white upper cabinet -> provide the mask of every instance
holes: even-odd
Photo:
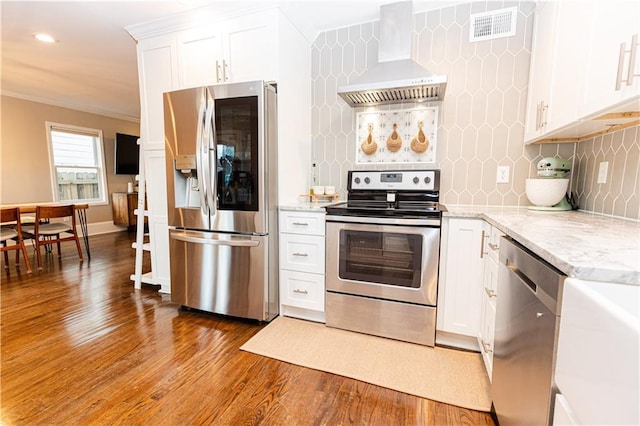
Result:
[[[583,112],[587,114],[599,112],[609,106],[640,96],[640,53],[637,42],[640,35],[640,3],[636,0],[630,0],[613,2],[603,1],[598,1],[592,6],[594,10],[591,35],[587,43],[589,47],[588,64],[586,71],[586,83],[584,87]],[[600,25],[604,22],[610,25]],[[636,42],[633,46],[634,35]]]
[[[627,112],[639,109],[637,101],[640,97],[640,77],[628,77],[638,72],[640,59],[637,44],[632,47],[633,35],[640,33],[640,2],[626,0],[618,2],[591,1],[540,2],[536,8],[525,129],[525,142],[535,142],[540,140],[572,142],[600,131],[606,131],[611,121],[595,120],[598,116],[607,112]]]
[[[555,30],[554,50],[551,75],[551,90],[548,103],[548,107],[544,114],[545,132],[551,132],[578,119],[580,115],[580,99],[583,91],[584,77],[588,47],[585,41],[588,37],[590,15],[587,8],[580,1],[557,2],[557,26]]]
[[[163,92],[174,90],[177,83],[177,66],[176,43],[172,37],[159,37],[141,42],[138,47],[138,58],[139,78],[141,97],[141,139],[144,149],[164,149],[163,106]]]
[[[276,80],[277,57],[274,51],[277,46],[277,14],[275,9],[224,21],[213,25],[194,28],[181,32],[178,36],[178,51],[180,67],[180,84],[182,88],[257,80]]]
[[[226,69],[226,62],[223,56],[223,34],[219,29],[220,25],[213,25],[209,27],[192,29],[183,32],[179,34],[177,42],[180,68],[179,69],[179,78],[181,88],[186,88],[221,83],[226,81],[223,73]]]
[[[531,58],[530,77],[529,82],[527,104],[527,113],[525,127],[525,139],[529,140],[545,133],[545,124],[543,120],[549,105],[550,96],[556,23],[558,3],[554,2],[544,2],[538,4],[535,16],[534,29],[535,37],[532,42],[532,49],[534,53]]]

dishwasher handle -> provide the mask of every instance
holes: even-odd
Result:
[[[562,287],[566,276],[550,264],[530,251],[525,247],[512,239],[505,236],[501,241],[499,258],[501,264],[506,265],[509,270],[516,275],[521,282],[525,285],[554,313],[559,313],[559,308],[561,303]]]

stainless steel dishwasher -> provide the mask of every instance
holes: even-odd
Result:
[[[562,273],[518,243],[504,236],[500,246],[500,260],[497,297],[492,392],[494,407],[500,425],[549,425],[552,418],[553,378],[559,324],[562,289],[565,277]]]

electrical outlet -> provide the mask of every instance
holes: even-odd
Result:
[[[496,182],[499,183],[509,183],[510,167],[508,166],[498,166],[497,171],[497,175]]]
[[[602,184],[606,183],[607,179],[608,167],[608,162],[600,162],[599,167],[597,182],[598,184]]]

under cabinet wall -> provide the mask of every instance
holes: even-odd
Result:
[[[640,172],[638,166],[640,162],[640,126],[635,126],[609,134],[601,136],[575,144],[576,150],[572,173],[572,182],[571,189],[577,196],[580,209],[591,212],[609,215],[635,220],[640,220]],[[608,171],[606,183],[601,184],[597,183],[599,164],[608,161]]]

